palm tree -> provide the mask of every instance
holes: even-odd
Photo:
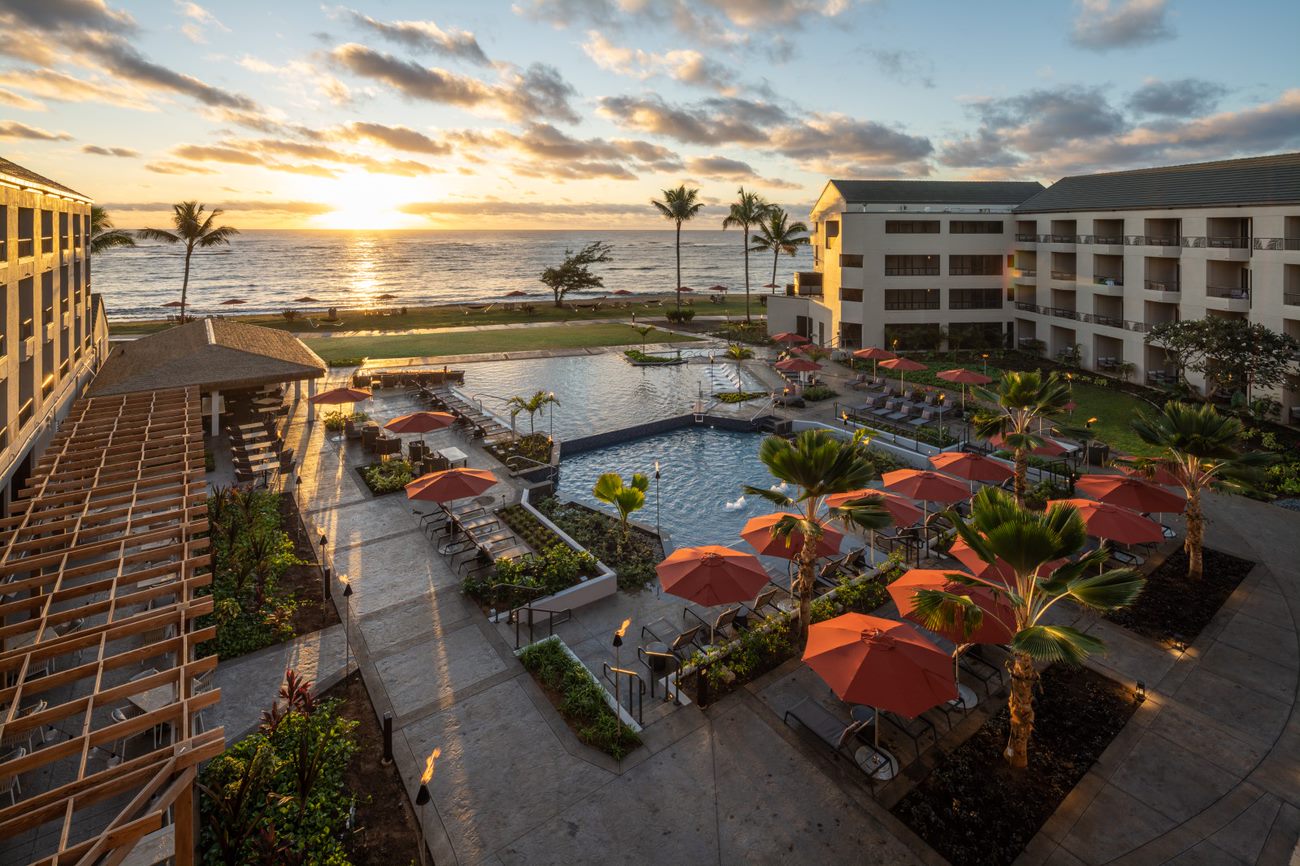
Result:
[[[622,535],[620,544],[625,544],[628,539],[630,514],[645,506],[645,493],[649,486],[649,479],[645,474],[635,473],[632,477],[630,484],[626,484],[619,473],[610,472],[601,475],[591,490],[597,500],[614,506],[619,515]]]
[[[730,343],[727,348],[726,355],[728,359],[735,361],[737,380],[737,394],[741,393],[743,382],[741,375],[741,362],[753,358],[754,354],[753,350],[739,343]]]
[[[642,341],[642,351],[644,351],[648,335],[656,329],[651,325],[649,326],[639,326],[634,328],[641,337]]]
[[[520,412],[527,412],[530,420],[530,436],[535,434],[535,414],[548,405],[558,406],[560,403],[553,393],[539,390],[529,397],[513,396],[507,401],[510,411],[512,422]]]
[[[1045,442],[1038,432],[1043,417],[1063,411],[1070,398],[1069,384],[1054,372],[1045,377],[1038,371],[1012,371],[1004,373],[995,396],[998,410],[975,415],[973,422],[977,433],[984,438],[1001,435],[1005,444],[1014,452],[1014,491],[1017,502],[1023,504],[1027,485],[1028,454]]]
[[[1203,547],[1205,519],[1201,504],[1201,493],[1213,489],[1243,489],[1258,479],[1258,470],[1274,461],[1273,455],[1263,452],[1242,451],[1238,445],[1243,429],[1243,423],[1236,418],[1220,414],[1212,405],[1168,401],[1158,414],[1140,413],[1131,425],[1143,441],[1161,450],[1157,458],[1136,458],[1126,461],[1142,470],[1164,469],[1172,474],[1184,491],[1187,501],[1185,512],[1186,534],[1184,546],[1189,561],[1188,578],[1199,581],[1203,572]]]
[[[146,228],[137,232],[138,237],[171,244],[184,243],[186,248],[184,273],[181,298],[180,321],[184,322],[192,253],[197,248],[203,249],[221,245],[228,245],[232,236],[238,234],[238,230],[229,226],[214,226],[215,221],[224,213],[219,209],[214,209],[209,213],[205,213],[205,206],[195,201],[188,201],[173,205],[173,231]]]
[[[738,190],[739,199],[731,205],[729,213],[722,224],[724,230],[734,226],[743,228],[743,245],[745,268],[746,315],[746,322],[752,321],[750,311],[750,277],[749,268],[750,234],[751,228],[764,220],[772,207],[757,193],[746,193],[742,185]]]
[[[652,200],[651,203],[663,217],[675,223],[676,235],[676,275],[675,292],[677,310],[681,309],[681,294],[680,289],[682,285],[681,271],[680,239],[682,223],[693,219],[704,206],[703,202],[698,201],[699,188],[687,188],[684,184],[675,189],[666,189],[662,191],[664,201]]]
[[[118,247],[135,247],[135,241],[129,232],[115,228],[106,209],[99,206],[92,206],[91,215],[89,247],[91,254],[97,254],[111,248]]]
[[[969,520],[950,512],[956,532],[987,564],[1003,562],[1015,576],[1006,583],[979,581],[969,575],[949,574],[950,579],[966,585],[988,587],[1005,599],[1015,616],[1011,645],[1010,733],[1004,756],[1013,768],[1027,767],[1029,741],[1034,725],[1033,695],[1038,676],[1035,662],[1079,665],[1090,655],[1105,649],[1101,641],[1072,627],[1053,624],[1045,616],[1060,601],[1068,598],[1087,610],[1109,612],[1133,603],[1146,580],[1132,568],[1101,571],[1110,553],[1104,545],[1048,572],[1047,565],[1078,554],[1088,541],[1084,523],[1075,506],[1060,504],[1043,513],[1026,509],[1000,488],[985,487],[974,497]],[[926,627],[943,631],[978,629],[984,611],[966,594],[923,589],[916,594],[915,612]]]
[[[797,221],[793,223],[789,223],[789,215],[783,208],[773,205],[760,223],[750,249],[754,251],[770,251],[773,255],[773,265],[771,283],[775,285],[779,256],[782,252],[792,257],[797,254],[799,246],[809,244],[808,228],[805,223]]]
[[[798,511],[797,515],[782,519],[772,527],[772,536],[785,537],[788,544],[792,534],[799,533],[804,540],[797,557],[798,568],[792,589],[799,598],[798,641],[805,639],[811,619],[811,606],[815,577],[816,546],[823,533],[823,504],[827,496],[865,488],[878,474],[874,463],[868,454],[863,430],[848,441],[834,437],[824,430],[805,430],[791,442],[776,436],[765,438],[758,455],[775,478],[797,488],[797,495],[790,497],[779,491],[752,486],[742,488],[748,494],[758,496],[780,507]],[[892,519],[883,508],[867,499],[852,501],[829,511],[829,516],[864,530],[874,530],[888,526]]]

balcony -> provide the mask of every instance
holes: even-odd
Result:
[[[1038,235],[1031,233],[1016,233],[1015,238],[1015,242],[1026,243],[1036,243],[1038,239]]]
[[[1074,282],[1077,278],[1077,274],[1071,271],[1057,270],[1050,271],[1051,279],[1056,280],[1067,281]]]
[[[1144,280],[1144,289],[1148,294],[1146,299],[1164,302],[1177,303],[1181,300],[1180,283],[1176,280],[1149,280]]]
[[[1069,320],[1094,324],[1141,333],[1145,333],[1150,331],[1151,326],[1146,323],[1127,320],[1096,314],[1086,313],[1064,308],[1044,306],[1023,302],[1015,302],[1015,308],[1020,311],[1039,314]]]
[[[1036,268],[1011,268],[1009,274],[1014,279],[1023,282],[1036,282],[1037,272]]]
[[[18,415],[19,425],[20,429],[25,426],[32,418],[34,410],[34,398],[29,398],[21,407]]]
[[[1176,256],[1182,251],[1182,244],[1178,236],[1172,235],[1130,235],[1125,237],[1125,245],[1134,246],[1159,247],[1164,251],[1158,255]]]
[[[861,302],[863,299],[863,290],[859,288],[847,288],[841,287],[839,291],[839,297],[842,302]]]
[[[1182,247],[1192,249],[1205,249],[1211,253],[1215,259],[1234,261],[1244,261],[1249,259],[1252,245],[1250,238],[1233,236],[1184,236],[1182,240]]]
[[[1248,312],[1251,307],[1251,293],[1250,289],[1237,286],[1226,286],[1206,285],[1206,304],[1208,308],[1234,312]]]
[[[1253,238],[1253,250],[1280,251],[1300,251],[1300,238],[1291,238]]]
[[[1283,296],[1283,304],[1290,306],[1300,306],[1300,293],[1286,292]]]
[[[18,258],[31,258],[34,254],[34,239],[29,237],[24,239],[20,237],[17,241],[17,250]]]
[[[1111,276],[1094,276],[1092,287],[1094,294],[1122,297],[1124,294],[1124,281],[1122,276],[1117,277]]]
[[[795,272],[795,284],[786,286],[786,295],[794,297],[823,297],[823,275],[819,272]]]

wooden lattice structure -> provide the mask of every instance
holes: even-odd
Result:
[[[202,419],[196,387],[77,400],[0,525],[0,739],[7,755],[28,744],[27,754],[0,763],[0,837],[10,860],[18,849],[30,863],[120,863],[142,837],[173,838],[176,864],[192,863],[195,832],[193,782],[199,764],[224,750],[222,729],[202,730],[200,712],[218,702],[220,691],[204,686],[218,662],[215,656],[197,659],[196,645],[213,637],[216,629],[197,620],[213,611],[213,599],[198,590],[210,584]],[[16,773],[23,786],[11,807],[3,786]]]

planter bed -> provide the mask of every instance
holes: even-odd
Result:
[[[411,464],[403,459],[395,459],[384,462],[378,462],[356,467],[357,472],[372,495],[377,497],[402,492],[405,485],[414,479]]]
[[[1009,732],[1009,715],[1005,706],[956,749],[941,757],[929,774],[890,811],[954,866],[994,866],[1012,863],[1128,721],[1138,705],[1131,690],[1087,668],[1051,667],[1043,671],[1041,687],[1035,697],[1036,725],[1030,742],[1029,767],[1023,771],[1012,769],[1002,756]]]
[[[613,516],[579,503],[563,502],[549,497],[536,503],[536,507],[562,530],[618,574],[618,588],[629,591],[639,591],[657,578],[654,566],[664,558],[661,540],[652,533],[635,526],[630,527],[628,543],[620,549],[621,528],[617,519]]]
[[[526,647],[519,652],[519,659],[541,687],[551,702],[582,742],[620,760],[642,743],[640,737],[630,724],[622,721],[611,707],[612,699],[588,669],[570,653],[559,638],[553,636]]]
[[[531,433],[508,442],[484,445],[484,449],[502,464],[513,471],[527,471],[534,466],[522,467],[510,467],[509,462],[511,458],[519,456],[538,463],[550,465],[553,449],[553,443],[545,434]]]
[[[280,586],[299,602],[294,612],[292,622],[294,637],[309,634],[341,621],[337,609],[333,603],[325,600],[323,592],[323,577],[317,554],[314,536],[306,530],[293,496],[281,495],[280,502],[282,524],[292,539],[298,563],[289,567],[281,578]]]
[[[771,397],[768,392],[735,392],[729,391],[727,392],[718,392],[713,395],[716,399],[725,404],[737,404],[757,399],[763,399]]]
[[[634,366],[654,366],[677,365],[686,363],[686,359],[675,356],[663,356],[650,354],[637,350],[628,350],[624,352],[626,359]]]
[[[515,504],[498,510],[497,514],[516,536],[535,551],[543,551],[555,545],[566,543],[555,532],[545,525],[523,505]]]
[[[1198,582],[1187,578],[1188,559],[1184,550],[1180,548],[1171,554],[1147,576],[1146,585],[1135,603],[1127,608],[1107,614],[1107,619],[1137,633],[1161,642],[1171,644],[1180,640],[1189,645],[1213,618],[1223,604],[1254,566],[1254,562],[1206,548],[1203,555],[1203,577]]]

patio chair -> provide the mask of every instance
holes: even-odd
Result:
[[[999,686],[1003,685],[1004,681],[1001,667],[992,665],[976,652],[979,647],[970,647],[958,655],[958,664],[961,670],[979,680],[983,685],[987,696],[992,696],[992,689],[991,682],[996,677],[999,682]]]
[[[742,620],[746,621],[746,626],[752,617],[759,615],[760,611],[770,608],[774,612],[781,612],[776,603],[777,594],[781,592],[781,588],[775,585],[770,585],[759,592],[754,601],[749,604],[742,605],[735,618],[738,621]]]
[[[44,745],[47,741],[47,735],[45,726],[9,733],[0,742],[0,751],[22,747],[29,753],[33,750],[33,738],[39,735],[41,744]],[[15,714],[15,720],[27,717],[45,711],[48,707],[47,701],[40,700]]]
[[[936,420],[937,414],[936,410],[929,408],[922,410],[919,416],[908,420],[908,424],[917,427],[925,426],[932,423]]]
[[[8,794],[11,801],[11,806],[16,806],[17,798],[22,792],[17,772],[6,776],[0,776],[0,794]],[[29,753],[25,748],[19,747],[0,757],[0,765],[23,758]]]
[[[643,642],[647,635],[654,641],[666,646],[666,651],[677,657],[680,661],[684,661],[691,655],[694,648],[698,646],[698,642],[702,627],[697,625],[678,631],[667,619],[662,618],[642,627],[641,634]]]
[[[937,731],[933,723],[922,716],[914,718],[908,718],[885,710],[877,710],[877,716],[912,740],[916,756],[920,757],[920,740],[927,732],[932,738],[933,742],[937,745]]]
[[[890,759],[876,748],[864,737],[860,735],[871,727],[871,721],[844,721],[827,710],[814,698],[805,698],[783,713],[783,722],[792,727],[791,722],[798,722],[798,727],[812,734],[838,757],[843,759],[865,774],[874,787],[874,780],[858,760],[857,754],[860,749],[865,749],[874,754],[880,763],[887,764],[891,763]]]
[[[683,609],[683,622],[687,621],[689,617],[697,621],[703,627],[709,629],[710,635],[709,643],[714,644],[719,633],[728,638],[735,637],[734,620],[740,609],[739,605],[721,611],[711,624],[693,609],[688,607]]]

